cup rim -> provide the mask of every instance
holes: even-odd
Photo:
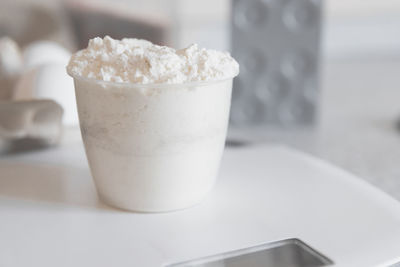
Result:
[[[107,86],[121,87],[138,88],[160,88],[193,87],[204,86],[212,84],[221,83],[229,80],[233,80],[239,73],[235,74],[235,76],[222,79],[218,80],[202,81],[190,82],[170,84],[164,83],[154,83],[144,84],[124,82],[103,81],[103,80],[94,79],[81,76],[72,74],[67,70],[68,75],[72,77],[73,79],[80,80],[91,83],[98,84],[104,87]]]

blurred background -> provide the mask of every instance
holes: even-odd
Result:
[[[194,42],[198,43],[202,46],[225,50],[231,47],[230,41],[231,15],[233,1],[225,0],[214,1],[176,0],[163,1],[159,0],[146,1],[134,0],[87,0],[83,1],[65,0],[3,0],[1,4],[0,21],[1,25],[0,32],[1,36],[8,36],[14,39],[19,45],[23,47],[34,41],[45,39],[55,41],[70,50],[85,47],[88,39],[96,36],[108,34],[116,38],[131,36],[150,39],[159,44],[171,45],[177,47],[183,47]],[[345,2],[328,0],[324,1],[301,1],[296,2],[313,3],[318,6],[322,3],[323,23],[323,29],[322,42],[324,55],[331,59],[336,57],[363,55],[368,53],[379,54],[397,53],[400,39],[398,34],[400,3],[395,0],[380,1],[372,0],[363,1],[359,0],[350,0]],[[261,2],[273,8],[272,1],[266,0],[250,2]],[[249,16],[257,15],[254,10],[250,10]],[[293,2],[288,0],[277,1],[287,3]]]
[[[275,142],[282,143],[316,155],[356,173],[400,200],[400,170],[397,166],[400,159],[399,117],[400,111],[400,2],[395,0],[350,0],[346,1],[290,0],[275,1],[271,0],[221,0],[217,1],[173,0],[168,1],[112,0],[2,0],[0,5],[0,117],[1,157],[13,157],[16,152],[23,153],[32,139],[48,145],[56,145],[68,139],[70,131],[78,126],[72,81],[64,71],[71,53],[86,46],[89,39],[98,36],[109,35],[114,38],[131,37],[147,39],[155,43],[181,48],[195,42],[204,47],[230,51],[241,65],[241,73],[235,80],[228,145],[236,146]],[[33,112],[35,116],[27,116]]]

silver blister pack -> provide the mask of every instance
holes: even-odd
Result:
[[[232,54],[238,61],[240,65],[240,73],[234,82],[232,101],[231,123],[238,126],[242,125],[263,124],[278,126],[312,125],[315,120],[318,100],[318,71],[321,18],[321,0],[232,0],[231,31],[231,42]]]

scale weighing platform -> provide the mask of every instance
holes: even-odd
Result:
[[[168,213],[148,214],[126,212],[106,206],[98,200],[89,172],[81,142],[72,142],[53,149],[11,155],[0,160],[0,267],[29,266],[75,266],[162,267],[185,266],[220,267],[280,267],[331,266],[342,267],[395,266],[400,260],[400,203],[372,186],[352,175],[325,162],[287,148],[278,146],[254,146],[226,149],[216,187],[202,203],[189,209]]]

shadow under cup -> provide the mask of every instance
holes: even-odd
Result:
[[[146,212],[160,212],[181,209],[199,203],[213,187],[217,174],[224,147],[228,122],[232,85],[232,78],[220,81],[181,84],[177,85],[160,84],[144,85],[106,82],[74,77],[77,102],[81,131],[92,175],[100,198],[110,205],[127,210]]]

